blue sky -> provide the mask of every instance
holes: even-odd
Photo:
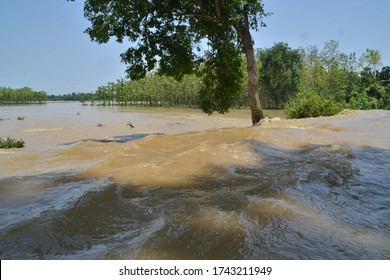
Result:
[[[68,2],[64,0],[0,0],[0,85],[15,88],[27,86],[37,90],[44,90],[50,94],[63,94],[75,91],[88,92],[94,91],[98,86],[125,76],[124,72],[126,67],[120,60],[119,55],[129,46],[125,44],[120,45],[114,42],[102,45],[91,42],[84,30],[89,24],[83,17],[83,1]],[[326,41],[335,40],[339,42],[341,51],[347,53],[356,52],[359,56],[366,48],[380,50],[383,64],[390,65],[390,25],[389,21],[390,1],[386,0],[264,0],[265,8],[274,14],[266,19],[267,27],[253,34],[256,48],[270,47],[277,42],[286,42],[293,48],[315,45],[322,47]]]

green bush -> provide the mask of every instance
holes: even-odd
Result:
[[[286,112],[289,118],[305,118],[310,117],[329,116],[334,115],[340,112],[342,108],[341,104],[328,97],[329,98],[324,98],[320,97],[317,93],[310,89],[305,91],[299,92],[295,98],[286,105]]]
[[[357,92],[353,92],[351,97],[349,101],[349,109],[358,110],[366,110],[377,109],[378,107],[378,100],[374,97],[370,97],[366,92],[362,92],[358,93]]]
[[[379,108],[386,110],[390,110],[390,86],[387,86],[386,90],[383,93],[379,101]]]
[[[4,139],[0,138],[0,147],[1,149],[18,148],[23,148],[25,146],[25,142],[21,139],[19,140],[13,139],[8,137],[6,140],[2,140]]]

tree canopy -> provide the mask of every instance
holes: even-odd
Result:
[[[284,106],[298,91],[303,60],[301,51],[297,49],[294,50],[289,47],[287,43],[275,43],[274,47],[258,50],[258,56],[260,72],[259,78],[261,86],[260,87],[260,94],[265,104],[270,108],[283,108]]]
[[[241,64],[241,54],[245,54],[247,61],[249,95],[252,112],[252,123],[256,123],[263,117],[259,100],[256,63],[250,30],[257,29],[264,25],[263,17],[267,15],[264,10],[262,0],[216,0],[212,1],[200,0],[196,1],[190,0],[175,1],[166,0],[85,0],[84,13],[92,25],[85,30],[92,40],[101,43],[106,43],[113,37],[120,43],[128,41],[132,44],[121,56],[122,61],[129,65],[127,71],[130,79],[138,79],[144,77],[149,71],[156,70],[160,73],[169,75],[181,80],[183,75],[193,73],[196,69],[201,69],[200,74],[204,81],[200,94],[202,109],[209,114],[215,111],[222,113],[226,112],[232,106],[234,98],[238,93],[243,76]],[[207,43],[207,49],[201,48]]]

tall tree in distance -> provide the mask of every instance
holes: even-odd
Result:
[[[303,62],[303,55],[301,50],[297,49],[294,50],[289,47],[287,43],[275,43],[273,47],[266,49],[262,49],[258,51],[258,56],[260,72],[259,78],[261,86],[261,96],[265,104],[270,108],[278,108],[276,109],[284,108],[284,105],[295,96],[298,91],[301,77],[301,73]]]
[[[215,111],[222,113],[227,112],[233,103],[238,93],[243,75],[240,60],[240,55],[245,54],[247,64],[248,80],[248,90],[253,126],[263,118],[263,114],[259,98],[258,79],[253,39],[250,32],[264,25],[263,18],[268,15],[264,10],[263,0],[183,0],[179,1],[161,0],[86,0],[84,6],[84,14],[91,24],[86,30],[92,40],[101,43],[107,43],[113,36],[117,42],[122,43],[126,40],[130,41],[132,46],[121,55],[122,61],[128,64],[127,73],[131,79],[138,79],[144,77],[148,71],[156,69],[163,74],[167,74],[179,79],[201,67],[204,79],[204,85],[200,93],[202,109],[209,114]],[[202,51],[201,46],[206,41],[209,49]]]

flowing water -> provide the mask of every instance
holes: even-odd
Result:
[[[0,137],[24,138],[27,146],[23,149],[0,150],[0,259],[390,259],[390,111],[347,112],[335,117],[296,120],[274,119],[256,127],[251,127],[248,111],[238,111],[226,116],[206,116],[195,110],[180,110],[108,108],[52,103],[38,106],[0,107]],[[24,121],[16,120],[17,116],[26,116]]]

